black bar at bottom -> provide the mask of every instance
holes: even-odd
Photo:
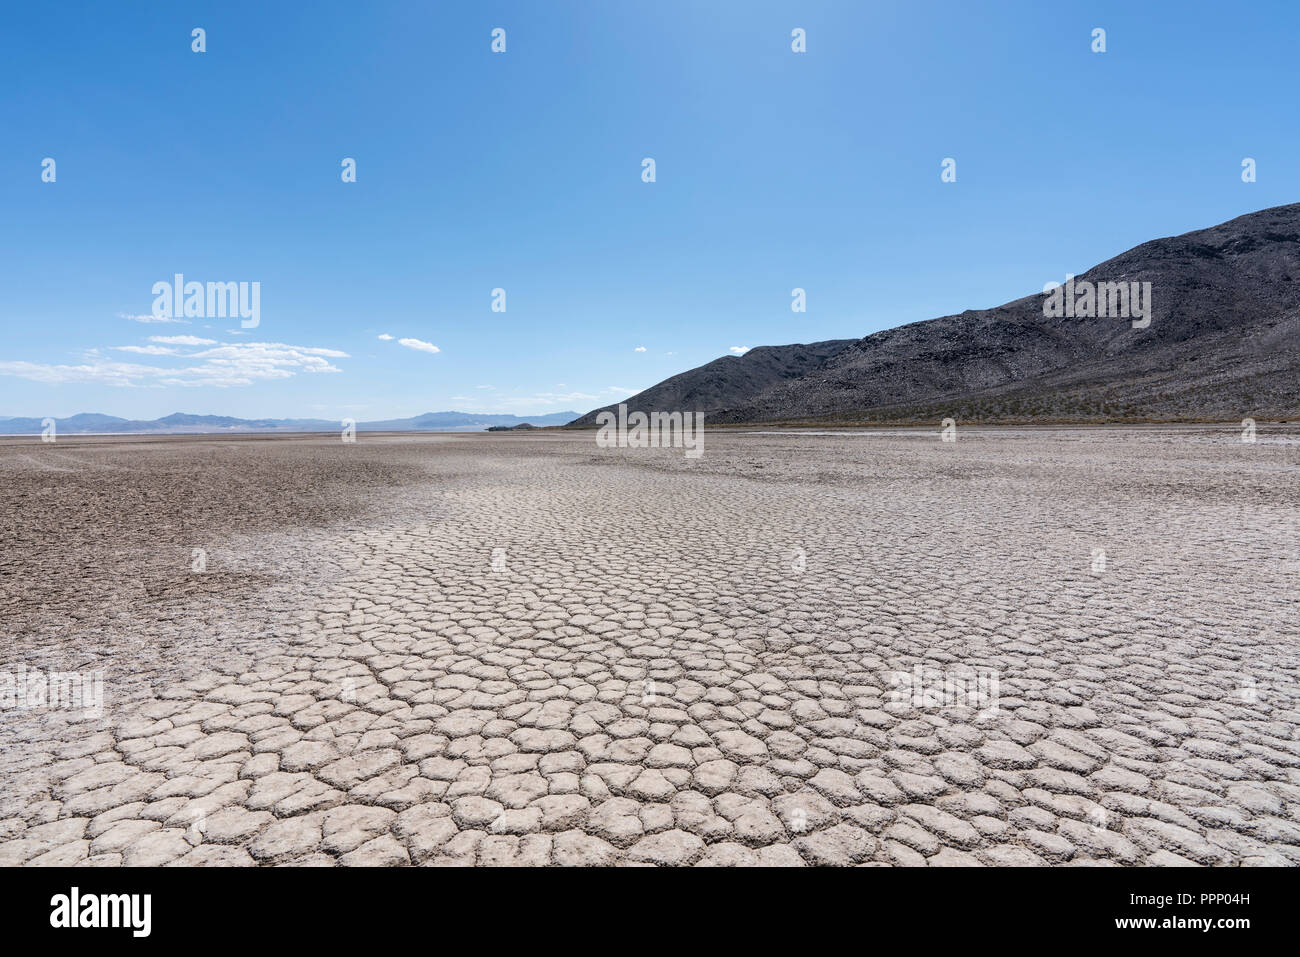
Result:
[[[437,869],[11,869],[0,870],[0,933],[7,949],[31,940],[114,938],[128,946],[148,943],[217,945],[227,943],[338,944],[354,934],[379,934],[384,946],[405,940],[418,945],[457,928],[474,935],[477,920],[495,949],[514,938],[536,942],[558,931],[568,941],[606,930],[616,937],[594,936],[591,942],[641,939],[649,945],[657,932],[678,922],[734,940],[770,934],[810,920],[828,932],[870,933],[872,926],[901,933],[908,927],[973,943],[993,923],[1005,933],[1048,934],[1061,941],[1185,941],[1195,936],[1226,945],[1285,933],[1292,915],[1283,913],[1295,891],[1295,872],[1282,869],[1153,869],[1149,868],[756,870],[658,869],[581,870],[483,869],[453,873]]]

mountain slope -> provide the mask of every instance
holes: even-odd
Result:
[[[1135,329],[1129,319],[1045,317],[1041,292],[989,310],[975,310],[882,331],[829,350],[802,373],[767,382],[743,368],[752,354],[724,358],[679,375],[626,400],[630,409],[649,411],[702,410],[712,423],[738,423],[786,420],[871,421],[927,420],[947,416],[983,420],[1300,417],[1300,203],[1256,212],[1210,228],[1144,243],[1086,271],[1075,282],[1151,282],[1151,323]],[[593,424],[597,409],[573,424]],[[812,349],[786,345],[776,350]]]
[[[125,433],[193,433],[197,434],[235,432],[336,432],[341,430],[341,421],[321,419],[245,419],[223,416],[176,413],[154,420],[131,420],[95,413],[79,413],[73,416],[55,420],[56,434]],[[432,412],[408,418],[356,423],[356,431],[482,431],[494,425],[514,426],[525,423],[540,427],[564,425],[578,414],[570,411],[527,417],[504,414],[450,412]],[[0,418],[0,435],[24,435],[41,433],[43,419],[30,417]]]
[[[736,397],[759,394],[791,381],[798,381],[819,369],[857,340],[845,339],[803,344],[755,347],[741,356],[724,356],[705,365],[670,378],[628,399],[629,407],[650,410],[711,410],[725,407],[736,401]],[[574,421],[572,425],[594,425],[599,408]],[[606,408],[617,408],[617,403]]]

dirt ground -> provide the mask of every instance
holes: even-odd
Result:
[[[591,433],[317,436],[0,438],[0,694],[39,673],[103,679],[102,714],[14,692],[0,711],[0,864],[1122,864],[1300,864],[1300,430],[1261,427],[1253,444],[1226,428],[962,429],[953,444],[924,429],[861,433],[709,432],[701,459],[674,449],[600,449]]]

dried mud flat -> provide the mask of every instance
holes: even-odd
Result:
[[[592,434],[294,437],[0,439],[0,608],[5,618],[0,671],[104,672],[104,715],[35,706],[0,711],[0,865],[497,864],[1018,864],[1289,865],[1300,862],[1300,646],[1296,614],[1300,560],[1300,442],[1285,426],[1245,445],[1236,429],[961,430],[955,445],[923,431],[853,435],[709,433],[703,458],[688,461],[679,450],[597,450]],[[996,708],[900,694],[898,674],[949,675],[972,669],[997,676]],[[194,548],[206,552],[206,571],[192,571]]]

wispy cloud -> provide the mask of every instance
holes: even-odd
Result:
[[[255,382],[289,378],[298,373],[328,373],[341,371],[329,359],[348,358],[348,353],[332,349],[263,342],[241,342],[185,353],[178,349],[158,353],[150,346],[116,347],[120,350],[143,355],[166,355],[184,358],[189,364],[178,366],[148,365],[89,356],[85,362],[74,364],[50,364],[16,361],[0,361],[0,375],[8,375],[46,383],[95,383],[116,386],[197,386],[230,387],[251,385]],[[199,340],[206,345],[213,340]]]
[[[171,356],[182,355],[183,353],[177,348],[160,345],[148,345],[144,346],[132,345],[116,346],[110,348],[117,351],[143,355],[162,356],[166,355]]]
[[[643,353],[647,351],[647,348],[643,346],[636,346],[634,351],[639,353]]]
[[[399,345],[416,350],[431,353],[439,353],[440,349],[434,344],[414,338],[402,338],[398,340]]]
[[[185,335],[165,336],[155,335],[147,337],[150,342],[178,345],[194,346],[207,345],[216,345],[218,340],[209,339],[191,335]]]
[[[379,340],[387,341],[391,341],[396,337],[386,333],[384,333],[377,336]]]
[[[745,346],[731,346],[729,349],[730,352],[738,356],[743,355],[749,351],[750,351],[751,347]]]

